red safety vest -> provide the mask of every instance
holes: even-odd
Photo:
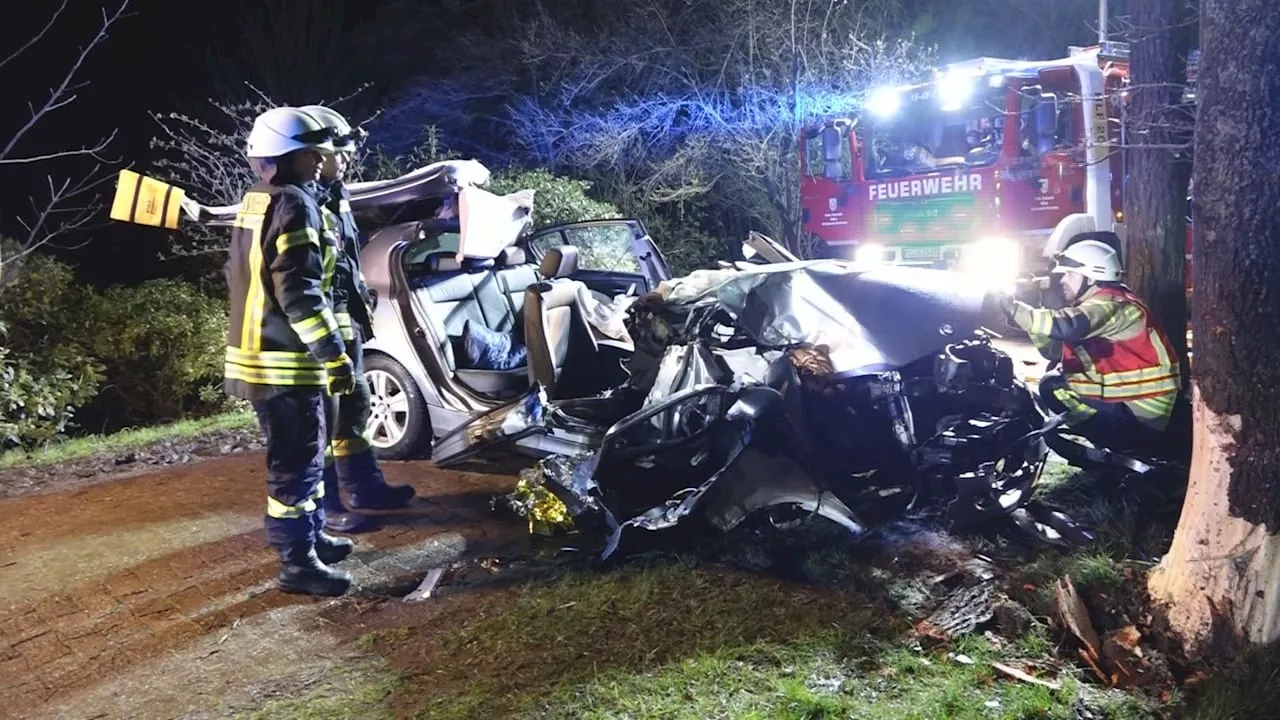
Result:
[[[1142,328],[1126,339],[1098,336],[1073,344],[1063,343],[1061,370],[1069,387],[1081,396],[1114,402],[1126,402],[1175,394],[1179,391],[1179,378],[1176,354],[1164,332],[1150,323],[1150,312],[1132,292],[1119,287],[1098,287],[1093,297],[1135,306],[1142,312]]]

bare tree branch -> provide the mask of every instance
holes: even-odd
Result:
[[[83,86],[71,86],[73,81],[87,57],[96,47],[107,39],[109,31],[113,24],[123,17],[128,5],[129,0],[122,0],[120,5],[112,14],[102,11],[102,23],[94,37],[81,48],[73,64],[63,77],[59,85],[51,91],[44,104],[38,109],[33,109],[30,119],[12,136],[0,150],[0,162],[15,162],[12,153],[24,136],[52,111],[74,102],[76,95],[71,91]],[[55,12],[52,24],[66,3]],[[48,29],[47,25],[41,36]]]
[[[21,165],[34,164],[53,160],[81,156],[89,156],[101,161],[100,155],[114,139],[119,130],[113,130],[108,135],[102,138],[94,146],[83,146],[79,148],[16,158],[0,159],[0,165]]]
[[[106,166],[114,164],[102,155],[117,135],[114,130],[94,143],[70,149],[18,154],[18,148],[29,133],[57,110],[73,104],[78,98],[76,92],[87,83],[77,83],[76,79],[90,54],[108,38],[111,28],[125,16],[130,0],[122,0],[114,11],[100,10],[101,22],[97,31],[78,51],[73,62],[42,104],[28,103],[30,117],[0,148],[0,168],[53,166],[65,162],[92,160],[92,167],[77,177],[57,177],[52,173],[46,174],[47,195],[40,198],[30,197],[31,215],[17,218],[25,233],[17,251],[0,258],[0,278],[7,281],[15,278],[23,256],[58,237],[86,229],[102,209],[100,189],[114,178]],[[45,37],[61,17],[67,3],[63,0],[40,31],[0,62],[0,69]]]
[[[11,61],[15,59],[32,46],[41,40],[56,23],[61,14],[66,7],[66,0],[62,0],[61,4],[51,15],[43,28],[28,39],[24,44],[19,47],[7,57],[0,61],[0,68],[2,68]]]

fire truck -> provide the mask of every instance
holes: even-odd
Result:
[[[831,119],[803,131],[801,161],[802,230],[824,254],[866,261],[953,268],[1000,283],[1026,272],[1045,272],[1052,256],[1077,232],[1112,229],[1123,239],[1124,100],[1128,74],[1128,48],[1126,43],[1106,42],[1095,46],[1070,48],[1068,57],[1037,62],[985,57],[945,66],[929,82],[871,90],[861,111],[852,119]]]

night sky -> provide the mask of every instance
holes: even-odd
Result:
[[[244,7],[255,7],[261,0],[129,0],[128,15],[114,26],[110,38],[93,50],[77,80],[85,86],[74,103],[55,111],[21,142],[16,155],[27,156],[90,144],[117,128],[117,137],[105,155],[131,163],[144,170],[151,158],[148,144],[157,127],[148,113],[201,108],[214,91],[206,61],[210,54],[234,50],[236,20]],[[26,102],[43,103],[51,86],[59,82],[74,60],[79,47],[90,40],[98,29],[102,7],[115,10],[118,0],[69,0],[60,20],[40,42],[0,69],[7,93],[0,124],[0,144],[29,118]],[[158,263],[157,254],[167,245],[164,231],[108,221],[103,212],[99,226],[75,239],[88,242],[73,252],[58,252],[75,266],[81,278],[99,285],[128,283],[172,273]],[[60,4],[59,0],[9,0],[0,29],[0,56],[7,56],[40,29]],[[0,168],[6,193],[4,213],[0,215],[0,233],[18,235],[15,216],[29,212],[28,194],[44,192],[47,166],[34,173],[10,166]],[[1001,44],[993,38],[940,38],[952,53],[968,53],[970,44]],[[366,0],[352,4],[366,14],[374,11],[384,0]],[[1044,0],[1047,7],[1087,4],[1084,0]],[[77,168],[68,163],[54,169],[60,176],[74,175]],[[107,201],[114,189],[113,180],[101,186]],[[434,0],[422,0],[417,4],[429,13]],[[993,46],[983,52],[1004,52]]]
[[[168,111],[203,100],[208,94],[205,55],[226,32],[227,18],[236,11],[239,1],[213,2],[206,0],[130,0],[126,16],[114,25],[109,40],[93,50],[78,79],[89,84],[78,91],[78,100],[53,112],[23,140],[17,155],[25,156],[93,143],[114,129],[119,131],[106,156],[144,164],[149,157],[148,144],[156,126],[148,111]],[[119,7],[110,0],[69,0],[61,18],[46,36],[0,71],[9,95],[0,119],[0,137],[5,143],[30,116],[26,102],[41,104],[74,61],[79,48],[93,37],[101,23],[100,9]],[[82,278],[99,284],[136,282],[157,273],[156,253],[165,245],[163,232],[108,221],[103,214],[102,226],[94,230],[84,248],[60,256],[74,261]],[[60,4],[58,0],[31,0],[10,3],[0,35],[0,47],[7,56],[40,29]],[[21,230],[12,219],[15,208],[29,209],[28,194],[44,190],[44,174],[14,172],[6,167],[4,187],[8,193],[2,231],[11,235]],[[110,182],[102,188],[108,199],[115,186]],[[76,167],[58,167],[59,174],[71,174]]]

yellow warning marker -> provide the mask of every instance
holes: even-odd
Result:
[[[120,171],[115,194],[110,212],[110,219],[154,227],[177,229],[181,215],[181,204],[185,197],[185,190],[153,178],[126,169]]]

